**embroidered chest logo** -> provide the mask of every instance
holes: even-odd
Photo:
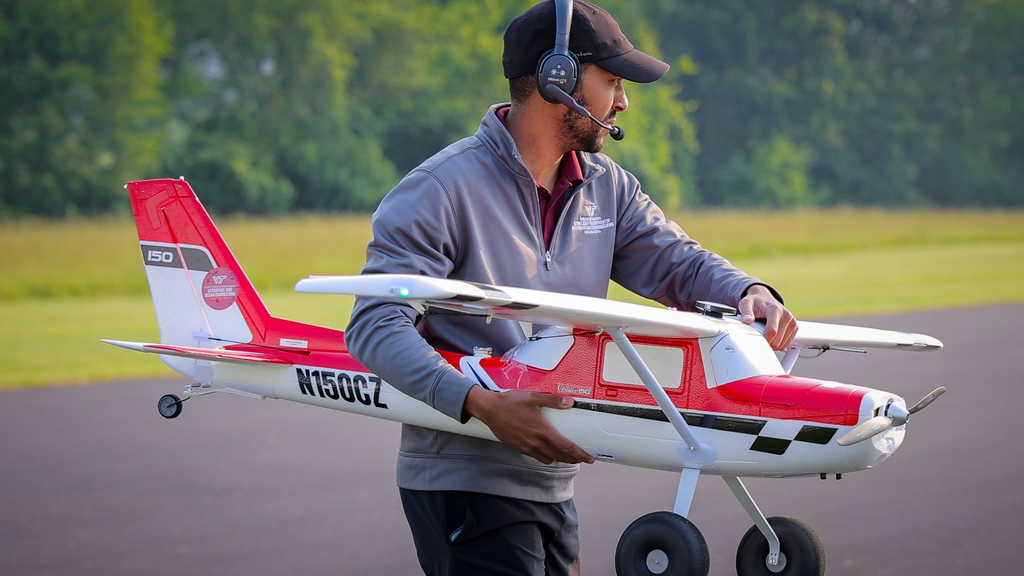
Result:
[[[586,215],[580,215],[574,220],[572,228],[575,233],[581,231],[585,234],[600,234],[603,230],[615,226],[610,218],[602,218],[599,213],[597,204],[583,204],[582,210]]]

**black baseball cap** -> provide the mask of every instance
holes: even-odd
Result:
[[[613,74],[635,83],[648,83],[659,79],[669,70],[669,65],[635,48],[624,35],[619,26],[607,11],[586,1],[574,1],[569,41],[569,49],[581,63],[593,63]],[[513,20],[505,31],[502,61],[505,79],[534,74],[539,61],[543,55],[554,47],[556,28],[555,1],[547,0],[534,6]]]

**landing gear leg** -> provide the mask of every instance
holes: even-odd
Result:
[[[740,480],[735,477],[722,477],[755,524],[747,532],[740,543],[737,554],[737,576],[825,576],[825,562],[824,549],[819,539],[810,527],[801,521],[785,517],[765,518]]]
[[[738,547],[736,559],[736,568],[738,576],[776,576],[780,574],[788,576],[825,576],[825,558],[823,546],[817,536],[806,523],[792,518],[778,516],[767,519],[781,542],[782,556],[786,563],[776,571],[764,561],[768,552],[768,542],[760,531],[757,526],[752,526],[743,537]]]
[[[183,400],[173,394],[168,394],[161,397],[158,403],[158,410],[161,416],[168,419],[176,418],[182,412],[182,403],[189,398]]]
[[[616,576],[705,576],[709,573],[710,561],[708,548],[703,536],[689,520],[672,512],[660,511],[641,516],[625,530],[619,541],[615,557]]]
[[[696,488],[700,473],[700,469],[684,468],[681,472],[681,476],[673,511],[677,515],[684,517],[689,516],[689,510]]]

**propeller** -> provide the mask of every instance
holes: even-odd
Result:
[[[909,421],[909,417],[925,408],[946,391],[945,387],[939,387],[924,397],[916,404],[907,411],[898,405],[890,402],[885,409],[884,415],[876,416],[858,425],[836,442],[841,446],[848,446],[870,438],[887,430],[891,427],[903,425]]]
[[[946,387],[939,387],[924,397],[916,404],[908,410],[909,414],[914,414],[931,404],[933,401],[946,392]]]
[[[841,446],[848,446],[870,438],[886,430],[892,426],[892,420],[886,416],[876,416],[860,424],[836,442]]]

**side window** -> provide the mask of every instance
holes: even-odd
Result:
[[[678,347],[674,347],[634,344],[637,351],[663,388],[668,389],[678,389],[681,384],[684,361],[684,351]],[[645,386],[618,347],[613,341],[607,341],[604,350],[602,372],[602,379],[609,384],[619,384]]]

